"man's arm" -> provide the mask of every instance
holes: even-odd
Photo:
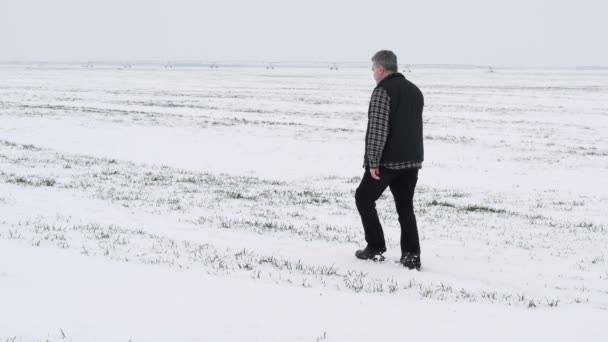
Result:
[[[367,148],[366,152],[370,165],[370,169],[377,169],[379,165],[385,143],[389,133],[389,129],[390,99],[385,89],[380,86],[373,91],[371,99],[368,117],[369,132],[367,140]]]

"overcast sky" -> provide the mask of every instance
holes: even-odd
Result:
[[[397,53],[400,63],[425,64],[436,63],[511,66],[553,66],[608,65],[607,23],[608,1],[592,0],[484,0],[402,0],[398,1],[314,0],[297,1],[253,0],[189,1],[185,0],[0,0],[0,61],[21,60],[75,61],[102,60],[271,60],[367,61],[377,49],[391,49]]]

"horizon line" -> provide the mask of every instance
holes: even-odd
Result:
[[[0,64],[5,65],[42,64],[71,65],[87,65],[92,66],[92,64],[107,65],[128,65],[139,64],[148,66],[155,65],[174,67],[255,67],[270,67],[272,68],[281,66],[290,67],[303,67],[317,65],[316,67],[345,68],[366,68],[372,63],[365,61],[313,60],[275,60],[257,59],[253,60],[239,59],[212,59],[208,60],[194,59],[100,59],[78,60],[29,60],[25,59],[21,60],[11,59],[13,60],[0,60]],[[399,69],[420,68],[432,68],[481,69],[492,69],[496,68],[507,69],[514,69],[518,68],[527,69],[539,68],[554,69],[608,69],[608,65],[597,65],[589,64],[585,65],[555,66],[537,65],[519,66],[499,64],[477,64],[455,63],[400,63]]]

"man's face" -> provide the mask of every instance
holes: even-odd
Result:
[[[385,72],[384,67],[374,64],[372,66],[373,75],[375,80],[377,84],[384,78],[385,74]]]

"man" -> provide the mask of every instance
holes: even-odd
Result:
[[[423,142],[422,116],[424,101],[423,96],[419,88],[399,73],[396,55],[392,51],[383,50],[376,53],[372,58],[372,71],[377,85],[372,94],[368,114],[368,122],[366,134],[364,164],[365,172],[355,195],[357,209],[361,217],[367,244],[366,249],[356,251],[356,257],[360,259],[384,260],[383,254],[386,250],[384,235],[378,216],[375,202],[389,186],[394,198],[401,228],[401,249],[402,255],[400,261],[406,268],[419,270],[421,266],[419,238],[413,204],[413,199],[419,171],[424,158]]]

